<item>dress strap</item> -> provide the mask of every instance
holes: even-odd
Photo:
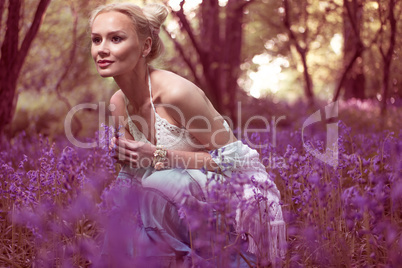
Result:
[[[130,120],[131,119],[129,114],[127,106],[128,106],[129,102],[129,101],[125,94],[123,92],[123,96],[125,104],[125,110],[127,114],[127,116]]]
[[[152,95],[151,82],[149,71],[149,69],[147,69],[148,79],[148,84],[150,95],[150,102],[153,109],[156,115],[156,110],[153,103],[152,99]]]

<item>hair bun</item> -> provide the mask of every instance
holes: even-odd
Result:
[[[163,24],[167,17],[169,12],[166,6],[159,4],[148,4],[142,8],[144,14],[147,18],[149,22],[151,29],[152,32],[157,34],[158,33],[161,26]]]

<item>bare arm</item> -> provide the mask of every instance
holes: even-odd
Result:
[[[194,152],[171,150],[167,150],[167,159],[165,163],[165,167],[170,168],[196,169],[205,168],[211,171],[216,170],[217,166],[208,151],[216,149],[236,140],[232,132],[227,130],[223,124],[224,120],[215,110],[203,93],[193,84],[183,79],[183,84],[175,85],[177,89],[160,96],[161,103],[167,103],[175,108],[175,112],[170,113],[174,120],[186,128],[202,145],[203,151]],[[115,139],[114,142],[118,145],[119,159],[128,162],[133,167],[146,167],[150,165],[156,148],[154,145],[135,141],[131,141],[123,139]]]
[[[152,165],[153,155],[156,149],[156,146],[146,143],[124,139],[119,139],[113,138],[113,143],[117,144],[117,153],[116,158],[127,163],[133,168],[144,167],[148,167]],[[164,162],[164,168],[198,169],[205,168],[211,171],[216,170],[217,166],[212,159],[208,152],[194,152],[170,150],[167,150],[166,160]]]
[[[174,119],[182,125],[203,145],[206,150],[212,150],[217,149],[236,140],[232,132],[227,130],[224,125],[224,121],[220,114],[216,112],[214,108],[203,92],[193,84],[186,80],[182,80],[182,83],[177,86],[175,90],[169,92],[162,101],[170,104],[177,108],[178,113],[173,113]],[[168,150],[168,164],[173,167],[184,168],[190,168],[198,169],[203,167],[209,170],[215,170],[217,166],[208,152],[191,152]]]
[[[112,119],[112,123],[115,128],[118,129],[121,134],[120,136],[126,139],[130,140],[134,140],[134,139],[128,130],[127,118],[128,116],[126,112],[126,106],[124,100],[123,93],[119,90],[112,96],[110,100]],[[119,127],[122,126],[121,128]]]

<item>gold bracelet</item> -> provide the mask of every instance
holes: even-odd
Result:
[[[155,152],[153,154],[153,162],[152,166],[157,170],[160,170],[166,167],[164,163],[166,161],[167,149],[166,151],[163,147],[163,145],[157,145],[156,148]]]

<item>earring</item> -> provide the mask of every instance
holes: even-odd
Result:
[[[142,55],[143,58],[145,58],[145,55]]]

